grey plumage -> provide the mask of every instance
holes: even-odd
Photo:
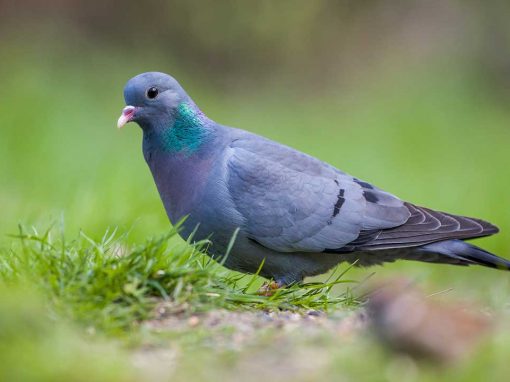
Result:
[[[174,223],[187,216],[181,233],[185,237],[195,231],[195,239],[211,238],[209,254],[216,257],[223,256],[235,230],[239,229],[235,243],[224,265],[245,272],[254,272],[264,260],[262,275],[273,278],[282,284],[300,281],[303,277],[324,272],[342,261],[355,262],[359,265],[368,265],[403,259],[464,265],[476,264],[509,269],[510,263],[460,240],[494,234],[498,231],[495,226],[482,220],[452,215],[413,205],[308,155],[251,133],[217,124],[205,116],[177,82],[170,76],[160,73],[144,73],[130,80],[125,89],[126,107],[119,121],[119,126],[133,120],[143,128],[143,151],[170,220]]]

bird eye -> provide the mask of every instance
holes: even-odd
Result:
[[[155,87],[151,87],[146,91],[147,98],[152,99],[156,98],[159,92],[159,90]]]

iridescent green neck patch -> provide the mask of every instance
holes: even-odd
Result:
[[[177,109],[176,116],[171,127],[164,130],[162,145],[166,151],[175,152],[179,152],[184,151],[190,154],[196,151],[208,138],[211,132],[205,125],[206,121],[206,117],[196,106],[185,103],[181,103]]]

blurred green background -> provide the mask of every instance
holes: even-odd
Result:
[[[44,227],[63,218],[70,236],[82,229],[91,236],[101,236],[109,226],[129,231],[133,242],[168,231],[168,221],[141,153],[141,131],[133,124],[119,132],[114,126],[124,104],[122,94],[125,82],[137,73],[154,70],[167,72],[176,77],[205,113],[218,122],[252,131],[302,150],[414,203],[441,210],[487,219],[502,228],[499,235],[478,241],[481,246],[510,259],[510,44],[509,3],[501,1],[325,1],[151,1],[36,1],[12,2],[0,0],[0,243],[7,248],[19,222]],[[509,274],[486,269],[400,263],[372,269],[383,275],[401,274],[434,284],[434,289],[453,288],[456,296],[467,294],[484,299],[489,305],[509,308]],[[373,271],[359,270],[354,273],[362,277]]]

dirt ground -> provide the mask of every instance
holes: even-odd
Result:
[[[133,364],[145,375],[149,374],[152,380],[161,381],[194,375],[207,380],[212,379],[235,380],[242,375],[244,380],[259,380],[264,376],[281,375],[287,378],[293,375],[299,380],[312,380],[319,370],[327,369],[332,359],[327,353],[331,344],[345,345],[354,341],[367,326],[366,314],[361,310],[350,312],[338,312],[330,314],[312,310],[304,314],[285,311],[281,312],[247,311],[234,312],[225,310],[217,310],[199,314],[187,315],[173,313],[173,307],[162,304],[157,308],[158,317],[143,324],[146,329],[160,338],[160,344],[143,346],[133,353]],[[215,364],[214,370],[205,368],[210,362]],[[195,365],[190,352],[196,354]]]

